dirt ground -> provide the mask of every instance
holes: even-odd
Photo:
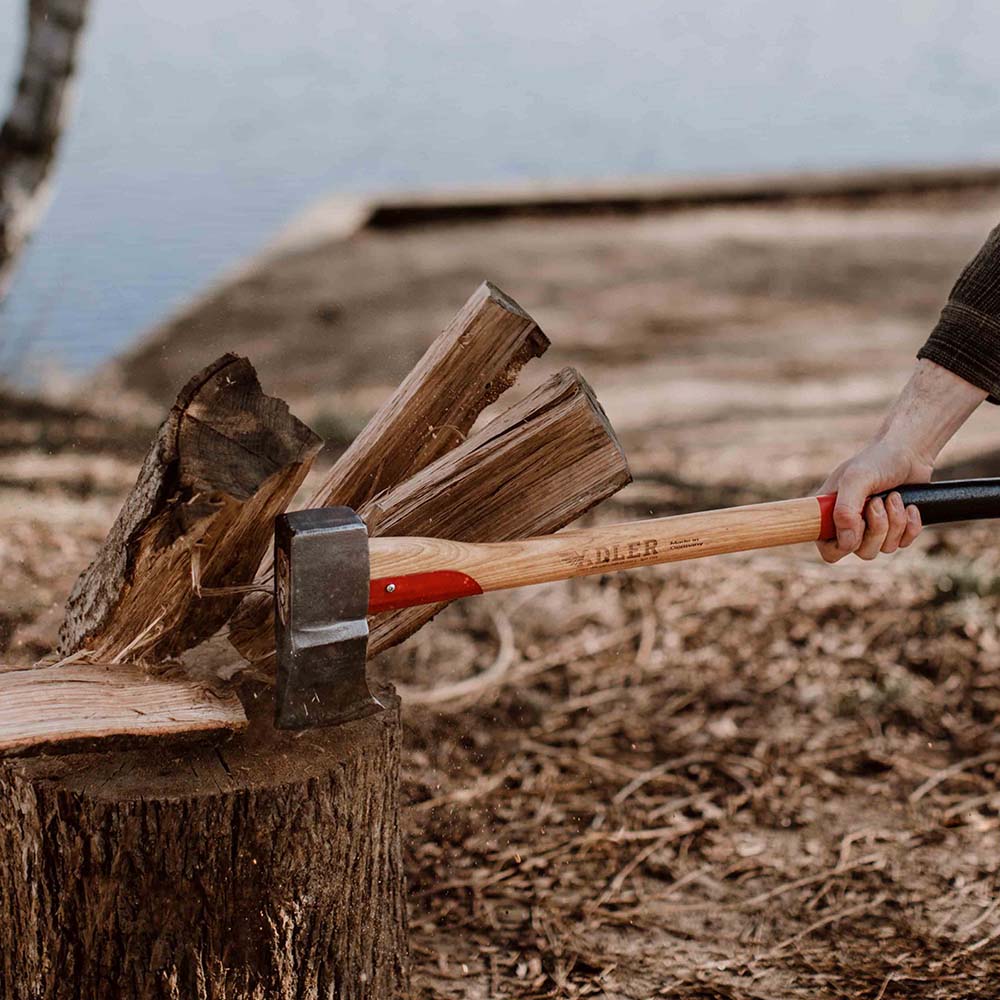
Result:
[[[823,565],[809,546],[722,558],[511,593],[454,606],[381,665],[403,690],[407,733],[404,786],[415,984],[421,997],[798,998],[986,998],[1000,995],[1000,733],[1000,549],[994,524],[928,530],[910,552],[872,564]],[[806,494],[876,426],[958,272],[1000,214],[1000,190],[979,193],[841,205],[711,209],[672,215],[515,221],[361,235],[258,265],[177,317],[96,380],[111,416],[5,398],[0,403],[0,652],[23,663],[49,651],[68,587],[102,538],[135,472],[151,424],[187,374],[228,348],[251,356],[268,390],[282,395],[336,447],[351,435],[483,277],[495,281],[538,318],[554,345],[522,378],[529,387],[563,364],[575,364],[595,387],[630,456],[636,481],[596,515],[605,521]],[[999,411],[984,406],[943,456],[941,475],[1000,473]],[[484,674],[489,680],[444,700],[454,682]]]

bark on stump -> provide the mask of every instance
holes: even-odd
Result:
[[[383,999],[406,995],[408,962],[404,882],[398,822],[400,739],[398,702],[388,711],[359,723],[297,736],[273,731],[267,704],[247,732],[219,748],[171,750],[157,746],[122,752],[0,761],[0,996],[7,1000],[313,1000]]]

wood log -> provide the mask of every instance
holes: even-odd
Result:
[[[405,895],[398,820],[399,718],[391,695],[379,694],[394,707],[374,718],[298,737],[273,731],[266,697],[248,732],[219,748],[186,748],[181,754],[161,745],[120,752],[0,761],[0,995],[6,1000],[115,1000],[261,1000],[322,997],[343,1000],[387,1000],[408,995]]]
[[[289,413],[285,402],[265,395],[248,360],[227,354],[193,378],[182,390],[148,453],[133,489],[95,560],[78,580],[70,596],[58,648],[63,657],[86,648],[95,662],[158,660],[173,657],[211,636],[228,620],[254,576],[270,540],[274,516],[284,510],[301,483],[322,442],[311,430]]]
[[[306,507],[345,505],[358,509],[380,493],[420,471],[462,442],[480,413],[512,385],[524,364],[545,352],[550,343],[532,318],[511,298],[489,282],[483,282],[394,393],[378,411],[313,492]],[[273,651],[273,603],[267,593],[248,596],[232,620],[231,640],[241,654],[252,661]],[[272,582],[270,559],[266,559],[258,580],[264,589]]]
[[[499,541],[554,531],[572,521],[631,481],[625,455],[609,422],[587,383],[573,369],[565,369],[424,470],[361,507],[360,511],[373,537],[417,534],[467,541]],[[411,635],[443,608],[443,604],[392,611],[372,617],[368,656],[374,656]],[[230,634],[239,650],[266,668],[274,658],[272,635],[234,636],[235,619]]]
[[[460,446],[417,475],[373,501],[361,511],[373,536],[416,535],[480,542],[503,541],[558,531],[632,481],[624,450],[590,386],[575,370],[567,368],[555,375]],[[410,637],[447,605],[443,604],[401,609],[376,615],[370,620],[369,659]]]
[[[179,676],[152,676],[145,668],[126,664],[93,664],[80,662],[48,667],[0,667],[0,756],[47,750],[64,751],[110,740],[130,740],[199,735],[219,736],[245,729],[247,722],[240,700],[233,691],[218,691]]]

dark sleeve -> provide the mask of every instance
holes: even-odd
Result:
[[[1000,225],[992,231],[983,247],[962,272],[953,288],[936,326],[917,356],[934,362],[989,393],[989,402],[1000,403]]]

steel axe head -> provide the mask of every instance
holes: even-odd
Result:
[[[384,708],[369,688],[366,672],[369,594],[369,561],[367,528],[361,518],[349,507],[331,507],[292,512],[277,517],[275,532],[275,627],[277,674],[275,724],[278,729],[298,729],[337,724],[369,716]]]

